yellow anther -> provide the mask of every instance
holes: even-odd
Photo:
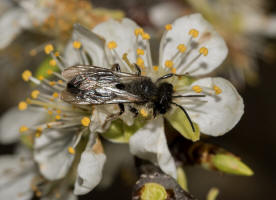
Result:
[[[150,39],[150,35],[147,33],[142,33],[142,38],[145,40],[149,40]]]
[[[177,49],[180,51],[178,52],[184,53],[187,49],[187,47],[183,44],[179,44],[177,47]]]
[[[55,56],[57,57],[61,55],[60,54],[59,52],[55,52]]]
[[[215,85],[214,84],[213,88],[215,92],[216,95],[220,94],[221,92],[222,94],[222,89]]]
[[[169,24],[165,25],[165,28],[167,31],[172,29],[172,24]]]
[[[31,103],[31,99],[30,98],[26,98],[26,103],[29,104]]]
[[[44,78],[41,74],[38,78],[38,79],[42,81]]]
[[[61,80],[56,81],[60,84],[63,84],[63,81]]]
[[[173,61],[169,60],[166,60],[165,62],[165,66],[169,68],[172,68],[174,64]]]
[[[146,109],[142,108],[140,109],[140,113],[143,117],[147,117],[148,115],[148,113]]]
[[[18,104],[18,109],[22,111],[27,109],[27,107],[28,107],[26,102],[22,101]]]
[[[202,88],[200,86],[196,85],[192,87],[192,90],[196,92],[197,93],[201,93],[202,92]]]
[[[140,57],[138,57],[136,61],[136,63],[139,67],[144,68],[144,60]]]
[[[208,54],[208,49],[206,47],[202,47],[199,49],[199,53],[204,55],[205,56],[209,55]]]
[[[117,47],[117,43],[114,41],[110,41],[110,43],[109,41],[107,45],[109,49],[113,49]]]
[[[27,70],[25,70],[22,74],[22,79],[27,82],[28,80],[29,82],[29,80],[32,75],[31,71]]]
[[[51,81],[48,83],[52,86],[55,86],[56,84],[56,82],[55,81]]]
[[[75,154],[75,149],[72,147],[68,147],[68,152],[73,155]]]
[[[55,98],[58,98],[59,96],[60,95],[56,92],[55,92],[51,95]]]
[[[56,61],[53,59],[52,58],[49,62],[49,64],[51,67],[55,67],[56,65]]]
[[[53,73],[53,72],[50,68],[48,71],[47,69],[47,74],[50,75],[54,74]]]
[[[31,94],[31,97],[34,99],[36,99],[40,93],[40,91],[38,90],[33,90]]]
[[[49,110],[48,109],[48,114],[51,115],[53,114],[53,111]]]
[[[141,35],[145,32],[144,31],[142,28],[136,28],[134,32],[136,36]]]
[[[157,66],[153,66],[153,70],[156,71],[158,71],[159,67]]]
[[[176,74],[176,68],[172,67],[171,70],[172,73],[175,74]]]
[[[19,132],[21,133],[25,132],[29,130],[27,126],[24,125],[20,127]]]
[[[52,44],[49,44],[45,46],[44,49],[44,50],[47,55],[51,53],[54,49],[54,48]]]
[[[43,129],[40,127],[36,129],[35,135],[36,137],[40,137],[42,133]]]
[[[137,54],[138,55],[144,55],[144,50],[139,48],[136,50]]]
[[[189,32],[190,35],[194,38],[198,37],[199,33],[198,30],[194,29],[191,29]]]
[[[88,117],[84,117],[81,119],[81,123],[82,125],[87,127],[87,125],[88,127],[90,123],[90,119]]]
[[[80,49],[82,45],[83,44],[79,41],[74,41],[73,43],[73,47],[76,49]]]
[[[59,109],[55,111],[58,113],[56,114],[61,114],[61,110]]]
[[[60,115],[56,115],[55,118],[56,120],[60,120],[61,118],[61,116]]]

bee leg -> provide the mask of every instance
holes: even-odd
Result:
[[[137,75],[140,76],[141,76],[141,70],[137,64],[135,62],[134,65],[137,71]]]
[[[190,117],[185,109],[185,108],[180,105],[176,103],[172,102],[172,104],[178,107],[183,111],[187,118],[190,124],[193,131],[194,132],[195,132],[195,128]]]
[[[137,117],[139,113],[137,109],[131,106],[129,106],[129,111],[133,113],[134,113],[134,117]]]
[[[110,115],[109,117],[108,115],[106,122],[107,122],[111,120],[113,120],[117,118],[124,113],[125,109],[124,104],[120,103],[118,104],[120,111],[118,113]]]
[[[113,65],[111,69],[113,71],[121,72],[120,67],[121,66],[117,63],[113,64]]]

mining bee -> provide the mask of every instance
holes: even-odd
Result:
[[[112,68],[108,69],[96,66],[84,65],[73,66],[65,69],[62,74],[64,78],[68,80],[66,89],[62,93],[61,97],[65,102],[82,105],[92,105],[115,104],[119,104],[120,111],[116,117],[118,117],[125,112],[125,103],[139,106],[140,105],[145,105],[152,110],[154,117],[159,114],[165,114],[171,109],[172,105],[179,107],[184,112],[188,119],[193,131],[195,131],[194,126],[185,108],[173,101],[174,98],[185,97],[198,97],[203,95],[174,96],[173,85],[167,82],[163,81],[164,80],[174,76],[184,76],[171,73],[165,75],[153,82],[151,78],[146,76],[141,76],[140,68],[134,64],[138,74],[122,73],[118,64],[114,64]],[[136,115],[138,115],[138,110],[133,106],[128,106],[129,110]]]

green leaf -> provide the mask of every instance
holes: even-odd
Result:
[[[218,154],[213,156],[212,155],[211,161],[214,166],[219,170],[223,172],[237,175],[250,176],[252,176],[254,173],[248,166],[243,163],[240,159],[233,155],[229,154]]]
[[[143,187],[141,193],[141,199],[144,200],[163,200],[167,199],[167,192],[165,188],[161,185],[156,183],[146,183]]]
[[[119,143],[127,143],[129,142],[129,138],[139,129],[144,126],[145,122],[146,121],[138,117],[134,122],[135,123],[131,126],[129,126],[126,124],[120,119],[113,121],[110,126],[108,130],[104,133],[102,135],[104,138],[112,142]]]
[[[195,141],[199,140],[200,136],[200,131],[198,125],[195,123],[193,123],[195,130],[195,132],[193,131],[190,123],[187,117],[183,111],[179,108],[175,108],[177,109],[174,112],[174,113],[166,115],[166,118],[170,123],[174,129],[175,129],[180,133],[186,138],[190,140]]]
[[[215,188],[211,188],[209,191],[207,195],[207,200],[216,200],[217,197],[219,193],[219,190],[218,189],[214,187]]]
[[[35,73],[35,77],[38,78],[39,76],[43,76],[43,77],[48,79],[49,78],[53,75],[50,75],[46,72],[50,69],[55,72],[58,72],[59,71],[58,67],[54,67],[50,66],[50,64],[49,63],[52,58],[50,57],[46,57],[48,58],[44,59],[37,69]]]
[[[177,170],[177,181],[179,185],[180,185],[183,190],[188,191],[187,183],[187,179],[184,169],[182,167],[178,167]]]

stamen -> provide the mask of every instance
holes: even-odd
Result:
[[[122,57],[122,61],[123,59],[127,65],[132,69],[134,68],[132,64],[130,62],[127,56],[129,54],[125,53],[124,53]]]
[[[37,99],[40,93],[40,91],[38,90],[33,90],[31,94],[31,96],[33,99]]]
[[[172,30],[172,24],[169,24],[165,25],[165,28],[167,31]]]
[[[134,33],[136,36],[141,35],[145,32],[144,31],[142,28],[136,28],[134,32]]]
[[[74,41],[73,43],[73,47],[76,49],[80,49],[82,45],[83,44],[79,41]]]
[[[172,68],[174,64],[172,60],[166,60],[165,62],[165,66],[169,68]]]
[[[150,39],[150,35],[147,33],[142,33],[142,38],[145,40],[149,40]]]
[[[22,133],[28,131],[30,129],[26,126],[24,125],[20,127],[19,132]]]
[[[55,91],[52,95],[53,98],[59,98],[59,94],[56,92]]]
[[[50,68],[48,71],[47,69],[47,74],[50,75],[54,74],[53,73],[53,72]]]
[[[199,53],[204,55],[205,56],[209,55],[208,54],[208,49],[206,47],[202,47],[199,49]]]
[[[172,73],[175,74],[176,74],[176,68],[172,67],[171,70]]]
[[[192,87],[192,91],[193,90],[197,93],[201,93],[202,92],[202,88],[200,86],[196,85]]]
[[[143,69],[145,68],[144,64],[144,60],[140,57],[138,57],[136,61],[136,64]]]
[[[60,120],[61,118],[61,116],[60,115],[56,115],[55,118],[56,120]]]
[[[32,74],[31,71],[27,70],[25,70],[22,74],[22,79],[27,82],[27,80],[28,82],[31,76],[32,78]]]
[[[189,35],[190,35],[194,38],[198,37],[199,33],[198,30],[194,29],[192,29],[189,31]]]
[[[70,146],[69,148],[68,146],[68,152],[73,155],[75,154],[75,149],[74,148]]]
[[[144,50],[139,48],[138,48],[136,52],[137,52],[137,55],[144,55]]]
[[[43,129],[40,127],[39,126],[36,130],[35,135],[37,138],[41,136]]]
[[[213,88],[215,92],[216,95],[220,94],[221,92],[222,94],[222,89],[215,85],[214,84]]]
[[[43,79],[44,81],[44,78],[41,74],[38,78],[38,80],[42,81]]]
[[[156,71],[160,70],[159,69],[159,67],[157,66],[153,66],[153,70]]]
[[[115,49],[117,47],[117,43],[114,41],[110,41],[109,43],[108,41],[107,47],[110,49]]]
[[[49,61],[49,65],[52,67],[55,67],[57,63],[56,62],[54,59],[52,59]]]
[[[147,117],[148,115],[148,113],[146,109],[142,108],[140,109],[140,113],[143,117]]]
[[[81,124],[86,127],[89,126],[90,123],[90,119],[87,117],[83,117],[81,120]]]
[[[179,52],[184,53],[187,49],[187,47],[183,44],[179,44],[177,48],[179,51]]]
[[[28,106],[26,102],[22,101],[18,104],[18,109],[22,111],[27,109]]]
[[[52,51],[53,53],[54,48],[52,44],[49,44],[45,46],[44,50],[47,55],[51,53]]]

